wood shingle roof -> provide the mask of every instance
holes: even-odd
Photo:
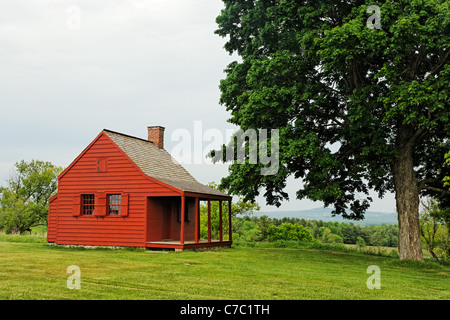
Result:
[[[150,177],[160,181],[182,191],[227,197],[228,195],[215,189],[211,188],[200,183],[180,164],[164,149],[160,149],[152,142],[139,138],[105,129],[103,130],[112,141],[136,164],[143,173]]]

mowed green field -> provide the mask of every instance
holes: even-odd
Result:
[[[94,249],[53,247],[40,243],[24,243],[0,242],[0,299],[113,299],[184,300],[223,299],[250,300],[269,299],[315,299],[319,300],[328,299],[450,299],[450,268],[433,263],[403,263],[394,258],[375,256],[360,253],[304,249],[272,248],[248,248],[240,247],[207,251],[190,251],[166,253],[119,249]],[[67,280],[72,274],[67,273],[67,268],[73,265],[80,267],[81,289],[67,289]],[[367,289],[367,279],[372,275],[367,273],[367,269],[371,264],[380,267],[380,289]]]

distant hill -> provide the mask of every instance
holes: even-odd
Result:
[[[394,224],[398,224],[397,215],[396,213],[377,212],[371,211],[366,212],[364,220],[356,221],[354,220],[344,219],[340,216],[332,217],[331,213],[332,209],[330,208],[316,208],[312,209],[293,211],[284,211],[262,212],[256,212],[251,216],[255,216],[259,217],[263,215],[266,215],[271,218],[275,218],[280,219],[284,217],[296,218],[309,220],[313,220],[332,221],[352,223],[362,225],[371,225]]]

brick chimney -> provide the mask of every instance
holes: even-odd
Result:
[[[158,148],[163,149],[164,147],[164,132],[165,128],[160,126],[149,126],[148,129],[148,140],[154,143]]]

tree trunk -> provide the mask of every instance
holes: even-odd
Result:
[[[398,247],[401,260],[407,259],[423,261],[423,257],[422,246],[420,236],[419,213],[419,188],[417,178],[414,170],[413,157],[414,147],[410,140],[411,136],[406,128],[400,128],[397,138],[397,146],[400,153],[398,158],[394,160],[393,171],[394,185],[399,227],[399,243]]]
[[[437,262],[440,262],[438,257],[437,256],[434,252],[432,248],[429,248],[428,250],[429,252],[432,256]]]

